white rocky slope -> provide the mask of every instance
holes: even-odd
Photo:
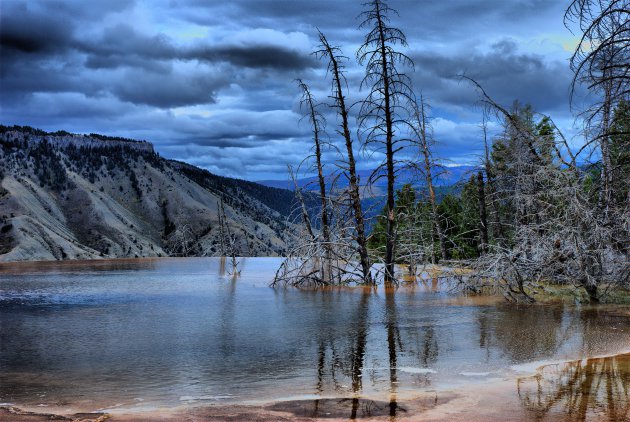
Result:
[[[223,199],[228,224],[237,241],[238,254],[249,256],[271,256],[281,254],[292,239],[293,228],[286,220],[286,202],[293,194],[283,190],[263,187],[252,183],[219,177],[194,167],[160,158],[149,143],[111,138],[63,134],[48,134],[30,128],[0,127],[0,261],[82,259],[126,257],[220,255],[218,205]]]

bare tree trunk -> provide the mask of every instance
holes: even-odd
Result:
[[[376,143],[384,147],[385,161],[377,170],[384,168],[387,181],[386,224],[386,247],[384,263],[384,281],[388,283],[395,282],[396,240],[396,227],[397,221],[395,205],[395,153],[402,149],[401,143],[405,142],[403,138],[393,136],[396,129],[406,130],[410,124],[406,108],[404,111],[402,104],[411,100],[414,96],[410,86],[411,82],[408,77],[397,69],[398,65],[413,65],[412,60],[403,53],[395,49],[395,45],[407,46],[405,35],[399,29],[389,26],[389,13],[397,13],[381,0],[373,0],[365,4],[368,9],[361,14],[365,18],[359,27],[367,26],[371,28],[357,54],[359,64],[366,64],[366,73],[362,83],[371,85],[370,92],[362,104],[359,122],[367,133],[366,143]]]
[[[371,274],[371,264],[368,253],[367,240],[364,218],[360,195],[360,189],[356,169],[356,164],[354,156],[352,139],[348,121],[348,111],[346,106],[342,88],[342,79],[343,75],[339,67],[338,57],[335,53],[335,49],[331,47],[324,35],[320,32],[320,41],[329,60],[329,69],[331,70],[333,81],[333,96],[340,116],[342,120],[342,125],[341,129],[345,142],[347,154],[347,168],[349,175],[349,185],[348,189],[356,226],[356,237],[357,245],[364,283],[369,284],[374,284]]]
[[[387,186],[387,218],[386,241],[385,268],[385,282],[391,282],[395,280],[395,247],[396,243],[395,234],[396,227],[394,190],[395,190],[394,155],[393,144],[393,115],[391,107],[391,97],[390,88],[391,80],[388,65],[388,59],[385,33],[383,28],[384,24],[379,0],[374,2],[378,29],[381,67],[382,76],[385,125],[385,131]]]
[[[232,274],[236,276],[241,272],[238,269],[237,253],[236,248],[236,238],[232,234],[226,217],[223,200],[221,198],[219,212],[220,216],[221,232],[221,236],[225,235],[227,239],[221,243],[227,247],[227,251],[222,252],[225,256],[228,252],[231,259],[232,267]]]
[[[307,107],[313,133],[313,139],[315,146],[315,155],[321,203],[321,219],[324,254],[323,272],[322,276],[323,280],[328,280],[332,275],[331,267],[332,263],[330,228],[329,224],[330,222],[328,210],[328,199],[326,191],[326,184],[323,172],[322,153],[320,136],[321,132],[320,125],[320,117],[316,110],[314,101],[308,86],[300,80],[299,83],[300,87],[303,91],[303,102]]]
[[[427,119],[424,100],[421,96],[419,111],[416,109],[417,118],[420,128],[420,147],[424,160],[424,166],[425,180],[427,185],[432,213],[433,225],[434,230],[438,237],[441,255],[442,260],[446,260],[447,256],[446,243],[444,234],[441,227],[435,192],[433,183],[432,170],[433,161],[432,161],[427,130]],[[433,248],[432,249],[432,255],[434,255]]]
[[[315,237],[310,220],[307,208],[302,195],[300,187],[299,187],[291,166],[289,164],[288,170],[295,187],[295,193],[300,205],[301,212],[303,221],[311,240],[311,241],[315,242]]]
[[[225,240],[224,225],[223,221],[222,206],[222,198],[218,204],[217,202],[217,209],[219,224],[219,230],[221,255],[223,256],[227,256]]]
[[[484,183],[483,172],[479,171],[477,175],[478,196],[479,202],[479,214],[480,218],[479,223],[480,241],[480,245],[481,253],[487,252],[489,240],[488,239],[487,220],[486,211],[485,188]]]
[[[612,165],[610,151],[610,138],[609,134],[610,130],[611,110],[611,98],[610,93],[611,87],[609,82],[605,82],[605,87],[604,100],[602,113],[601,132],[599,140],[601,153],[601,161],[602,165],[601,172],[601,188],[599,198],[600,207],[603,208],[605,220],[610,217],[610,210],[612,199]]]

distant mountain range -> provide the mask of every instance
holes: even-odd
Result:
[[[468,179],[470,175],[477,171],[478,167],[469,165],[461,165],[448,167],[436,166],[431,170],[434,176],[434,186],[444,188],[451,187]],[[420,190],[426,185],[422,175],[413,169],[407,168],[399,171],[397,175],[396,187],[397,189],[408,183]],[[295,189],[295,183],[288,179],[266,180],[257,181],[257,183],[270,187],[293,190]],[[297,179],[298,186],[307,190],[318,190],[319,188],[317,176],[303,178]],[[371,186],[373,194],[377,196],[384,192],[387,182],[385,177],[373,177],[374,181]],[[327,179],[328,188],[331,188],[334,182],[336,188],[346,188],[348,183],[347,178],[342,176],[337,178],[328,176]],[[374,170],[359,170],[358,174],[361,186],[365,186],[374,172]],[[385,176],[384,170],[379,172],[376,176]]]
[[[252,182],[218,176],[188,164],[162,158],[155,153],[151,143],[94,134],[78,135],[62,132],[50,133],[29,127],[0,126],[0,261],[79,259],[187,255],[220,255],[218,205],[223,200],[227,222],[237,239],[237,248],[240,255],[258,256],[281,255],[298,234],[299,230],[287,221],[295,200],[293,191],[265,186]]]
[[[372,229],[376,217],[381,213],[386,201],[386,192],[387,182],[384,171],[380,171],[376,176],[384,177],[373,177],[374,170],[360,170],[358,174],[362,190],[362,204],[368,230]],[[457,166],[435,166],[432,170],[436,195],[439,202],[447,193],[458,193],[464,182],[468,180],[470,176],[478,171],[478,167],[467,165]],[[396,182],[396,189],[400,189],[404,184],[411,184],[416,190],[420,198],[426,191],[426,183],[422,175],[416,170],[409,168],[398,170]],[[311,192],[316,195],[319,190],[319,182],[316,176],[296,179],[298,186],[305,192]],[[294,190],[296,184],[288,178],[284,180],[261,180],[256,183],[271,187]],[[332,188],[339,189],[347,188],[348,182],[347,176],[326,176],[327,188],[330,192]],[[366,188],[372,175],[373,181],[368,188]]]

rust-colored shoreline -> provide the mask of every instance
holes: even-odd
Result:
[[[140,256],[138,257],[97,258],[86,259],[38,260],[16,260],[4,261],[0,260],[0,267],[17,265],[16,266],[33,264],[40,265],[76,265],[106,263],[129,262],[155,261],[160,260],[184,260],[207,259],[220,259],[220,256]],[[236,258],[258,258],[279,259],[282,257],[274,256],[239,256]]]
[[[190,257],[154,256],[152,257],[141,257],[135,258],[131,257],[119,258],[105,258],[83,259],[51,260],[33,260],[11,261],[0,261],[0,270],[13,267],[17,268],[34,266],[35,267],[42,267],[71,266],[94,265],[108,265],[120,263],[149,262],[163,260],[188,259],[203,258],[209,258],[207,257]]]

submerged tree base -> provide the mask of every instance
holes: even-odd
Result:
[[[352,285],[373,285],[375,279],[373,275],[367,280],[363,277],[361,267],[359,262],[351,261],[345,261],[340,259],[330,260],[323,258],[304,258],[293,257],[285,259],[276,273],[274,279],[271,284],[272,287],[284,286],[305,287],[318,287]]]

